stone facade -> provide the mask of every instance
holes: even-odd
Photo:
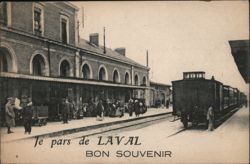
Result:
[[[104,53],[104,47],[91,44],[90,42],[82,39],[78,40],[77,17],[78,8],[70,3],[66,2],[2,2],[0,5],[1,12],[0,19],[1,28],[0,47],[0,77],[3,82],[0,89],[2,94],[0,95],[1,107],[4,103],[6,97],[10,96],[19,97],[26,93],[34,99],[34,95],[43,95],[49,97],[43,101],[37,98],[37,105],[44,104],[50,105],[53,97],[71,96],[74,101],[79,102],[83,101],[85,96],[98,98],[97,92],[104,92],[104,97],[118,98],[125,102],[129,97],[146,98],[145,95],[149,82],[148,78],[149,68],[141,65],[126,57],[125,50],[123,55],[113,50],[109,49]],[[58,95],[62,90],[65,90],[64,94]],[[19,82],[25,86],[18,85]],[[85,92],[87,88],[90,93]],[[8,87],[3,86],[8,85]]]

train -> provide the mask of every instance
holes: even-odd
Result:
[[[201,123],[207,123],[207,111],[210,106],[213,106],[214,111],[215,120],[221,117],[233,109],[242,106],[243,104],[247,105],[247,98],[245,94],[238,89],[232,87],[228,85],[224,85],[222,82],[216,81],[213,75],[211,79],[205,79],[205,72],[200,71],[198,72],[183,72],[183,79],[181,80],[172,81],[173,97],[173,116],[179,116],[182,123],[185,128],[187,128],[190,121],[195,126]]]

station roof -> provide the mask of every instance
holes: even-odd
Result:
[[[102,46],[98,46],[88,43],[90,42],[84,39],[80,39],[79,43],[79,47],[83,49],[91,52],[96,53],[102,56],[103,57],[105,57],[117,60],[128,63],[135,66],[141,67],[145,69],[149,69],[149,67],[144,66],[125,56],[111,49],[106,47],[106,52],[104,55],[104,47]]]
[[[71,84],[88,85],[112,87],[128,88],[135,89],[147,89],[149,88],[145,86],[127,85],[128,84],[113,83],[105,81],[87,80],[81,78],[65,77],[58,77],[40,76],[29,75],[23,74],[19,74],[7,72],[0,72],[0,78],[15,78],[29,80],[33,80],[51,82],[66,83]]]
[[[150,86],[153,85],[163,86],[167,87],[171,87],[171,85],[161,83],[150,81]]]
[[[249,46],[249,40],[233,40],[229,42],[231,48],[231,52],[235,62],[241,75],[247,84],[248,83],[250,82],[250,63]]]

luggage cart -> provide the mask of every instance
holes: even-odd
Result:
[[[47,124],[48,114],[48,106],[33,106],[33,125],[35,125],[42,126]]]

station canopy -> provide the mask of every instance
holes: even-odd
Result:
[[[231,52],[235,62],[241,75],[247,84],[248,83],[250,82],[250,63],[249,46],[249,40],[234,40],[229,42],[231,48]]]

